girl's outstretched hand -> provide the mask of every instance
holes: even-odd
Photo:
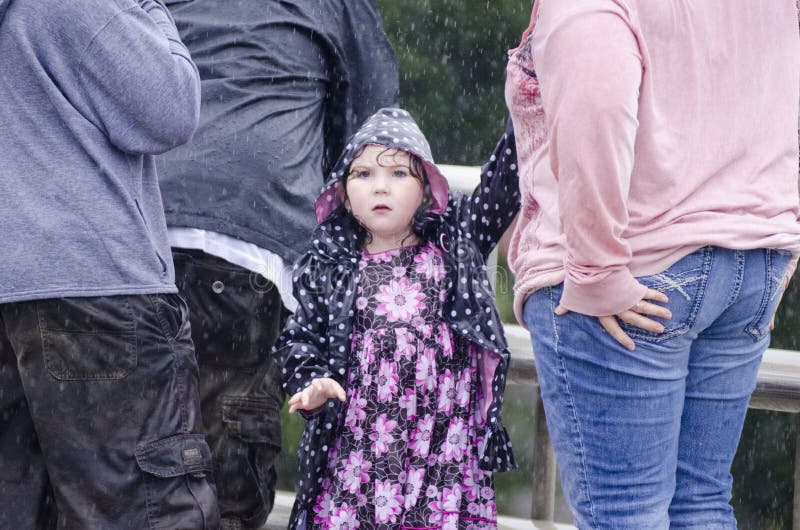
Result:
[[[329,378],[315,378],[308,387],[292,396],[288,402],[289,406],[289,413],[293,413],[299,410],[313,410],[321,406],[330,398],[336,398],[343,402],[346,400],[346,393],[340,384],[333,379]]]
[[[635,343],[624,331],[619,324],[618,319],[631,325],[653,333],[661,333],[665,330],[662,324],[643,315],[648,315],[668,319],[672,317],[670,310],[662,306],[646,301],[650,300],[663,303],[669,302],[667,296],[660,292],[648,288],[644,297],[631,308],[615,315],[604,316],[598,317],[600,323],[607,332],[624,347],[630,350],[635,349]],[[556,316],[568,313],[567,309],[559,305],[555,311]]]

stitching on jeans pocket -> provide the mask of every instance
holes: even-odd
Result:
[[[689,331],[694,323],[699,309],[702,302],[713,257],[712,247],[705,247],[686,256],[662,273],[637,278],[638,281],[649,288],[668,294],[670,301],[667,305],[673,314],[673,318],[667,321],[662,321],[665,327],[664,332],[659,334],[653,333],[620,321],[620,326],[633,339],[651,343],[659,343],[684,334]]]
[[[97,297],[93,298],[67,298],[37,302],[36,306],[45,365],[49,373],[57,380],[118,380],[127,377],[137,366],[136,324],[128,298]]]
[[[784,274],[791,258],[791,254],[785,251],[769,249],[764,252],[765,260],[765,290],[759,307],[751,322],[745,327],[745,331],[756,343],[769,333],[769,322],[778,302],[777,297],[780,292]],[[780,270],[780,274],[775,273]]]

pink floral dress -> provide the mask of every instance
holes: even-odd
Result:
[[[348,399],[340,417],[339,435],[330,450],[327,473],[308,519],[308,528],[366,530],[382,528],[421,529],[497,529],[492,473],[478,469],[478,444],[480,387],[477,383],[477,359],[466,352],[454,351],[454,338],[442,315],[447,280],[440,251],[430,243],[362,256],[347,391]]]

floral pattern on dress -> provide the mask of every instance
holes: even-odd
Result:
[[[477,380],[478,357],[469,354],[455,355],[453,334],[441,315],[446,293],[444,263],[439,250],[430,243],[373,254],[362,253],[348,381],[348,400],[340,415],[339,434],[329,453],[328,469],[308,520],[310,528],[325,530],[403,528],[496,530],[496,513],[492,474],[479,469],[478,458],[481,390]]]

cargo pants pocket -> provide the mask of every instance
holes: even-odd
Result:
[[[117,380],[126,378],[137,366],[136,322],[131,305],[132,296],[108,296],[107,297],[65,298],[37,301],[36,306],[45,365],[52,377],[58,380]]]
[[[223,421],[225,428],[225,445],[222,449],[226,457],[225,468],[219,469],[220,499],[235,499],[238,504],[246,503],[250,506],[240,506],[239,514],[250,514],[245,522],[257,523],[270,512],[274,501],[276,479],[275,460],[280,451],[281,440],[280,407],[270,399],[240,396],[224,396],[223,401]]]
[[[202,434],[179,434],[149,443],[138,445],[135,452],[138,465],[144,475],[145,481],[148,522],[150,530],[163,529],[217,529],[221,526],[219,509],[212,477],[212,462],[210,450]]]

